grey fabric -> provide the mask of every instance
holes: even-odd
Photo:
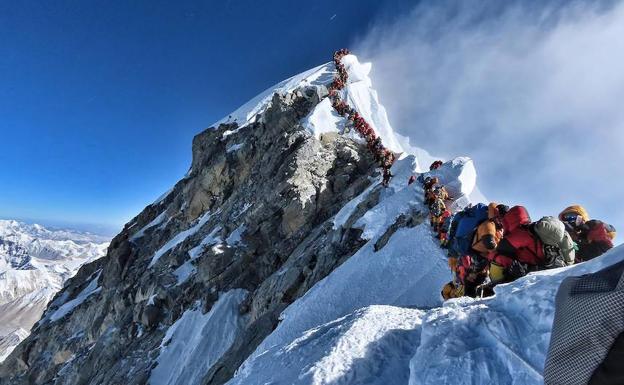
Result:
[[[614,341],[624,329],[624,260],[598,272],[578,277],[568,277],[562,283],[556,296],[556,308],[549,350],[544,372],[545,385],[566,385],[587,384],[593,373],[606,356]]]
[[[545,245],[557,246],[560,250],[566,264],[569,265],[573,264],[575,260],[575,253],[573,241],[565,229],[565,224],[557,218],[550,216],[542,217],[537,223],[536,221],[534,228],[536,233]]]

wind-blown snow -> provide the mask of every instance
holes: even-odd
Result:
[[[356,109],[365,120],[372,126],[376,133],[380,136],[385,147],[397,153],[404,152],[404,150],[389,122],[385,108],[379,102],[377,93],[372,87],[372,82],[369,76],[372,67],[372,63],[367,63],[361,64],[355,55],[347,55],[341,59],[348,73],[348,81],[345,87],[346,102],[352,107]]]
[[[169,327],[161,345],[160,354],[157,360],[157,366],[152,370],[148,383],[152,385],[200,385],[204,375],[230,347],[237,335],[243,328],[245,321],[245,317],[241,316],[238,309],[247,294],[246,290],[236,289],[221,295],[208,313],[202,314],[201,309],[187,310],[174,324]]]

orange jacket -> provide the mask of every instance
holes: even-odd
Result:
[[[472,248],[484,257],[488,255],[490,251],[495,249],[502,238],[503,234],[502,229],[497,229],[495,221],[499,214],[495,203],[491,203],[488,207],[488,220],[485,221],[478,226],[473,239]]]

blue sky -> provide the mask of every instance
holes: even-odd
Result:
[[[108,2],[84,1],[32,1],[0,2],[0,117],[0,131],[3,145],[0,157],[0,216],[63,224],[102,224],[118,228],[177,181],[186,171],[190,163],[192,137],[267,87],[285,78],[331,59],[332,52],[364,34],[371,21],[388,14],[387,10],[404,7],[401,1],[315,1],[311,2],[267,1],[228,1],[222,2],[154,1]]]
[[[556,212],[571,203],[585,204],[591,214],[624,229],[624,207],[618,204],[624,194],[621,167],[624,162],[624,111],[620,106],[624,95],[624,38],[624,7],[622,1],[532,1],[440,0],[424,2],[401,0],[327,1],[240,1],[221,2],[157,1],[109,2],[83,1],[0,2],[0,135],[0,217],[24,219],[50,224],[113,232],[174,184],[189,169],[192,137],[274,83],[331,59],[333,50],[346,46],[374,64],[371,77],[396,131],[410,137],[413,144],[444,158],[465,155],[475,159],[481,189],[488,198],[508,204],[525,204],[535,218]]]

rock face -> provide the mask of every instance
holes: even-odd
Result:
[[[112,241],[106,257],[83,266],[56,296],[28,338],[19,345],[0,367],[0,384],[141,384],[159,382],[149,379],[162,350],[166,348],[175,332],[171,327],[186,314],[183,320],[202,319],[219,301],[220,293],[246,293],[238,304],[237,328],[223,354],[214,357],[214,364],[198,374],[203,384],[222,384],[229,380],[242,363],[277,325],[282,311],[364,245],[360,230],[350,227],[374,202],[364,200],[342,227],[336,228],[330,219],[347,203],[371,185],[378,172],[362,143],[346,136],[328,134],[318,139],[301,125],[302,120],[315,108],[326,93],[325,86],[305,85],[283,95],[275,94],[267,108],[252,122],[241,127],[225,122],[194,137],[192,169],[165,197],[149,206],[129,223]],[[412,226],[413,219],[403,218],[396,226]]]

